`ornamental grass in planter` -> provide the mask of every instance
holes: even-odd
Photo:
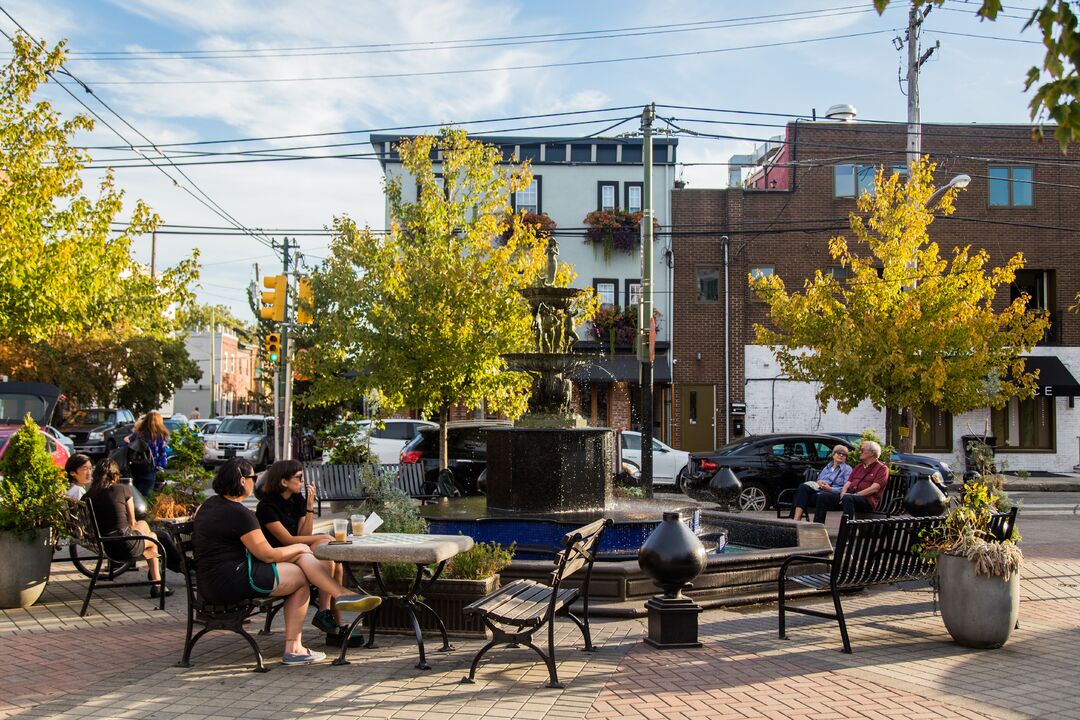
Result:
[[[976,480],[964,485],[961,497],[953,500],[953,506],[941,525],[923,533],[919,549],[924,555],[937,559],[937,584],[942,618],[950,634],[958,644],[976,648],[997,648],[1005,644],[1017,621],[1019,602],[1019,582],[1023,556],[1017,543],[1020,537],[1015,527],[1008,527],[1006,538],[994,538],[990,531],[993,513],[1004,510],[1004,494],[987,482]]]
[[[48,579],[53,548],[53,534],[64,528],[66,477],[47,452],[43,434],[28,413],[22,427],[12,435],[0,465],[0,549],[0,608],[24,608],[33,605],[44,591]]]

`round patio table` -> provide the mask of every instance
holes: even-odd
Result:
[[[419,655],[418,669],[426,670],[431,668],[426,661],[423,635],[416,613],[416,607],[426,612],[435,620],[443,640],[442,652],[452,650],[443,621],[432,608],[419,599],[439,577],[448,560],[473,546],[472,537],[460,535],[439,535],[392,533],[375,534],[350,538],[346,543],[320,544],[313,549],[316,558],[341,562],[360,588],[360,579],[355,573],[353,565],[371,565],[376,583],[384,604],[389,603],[402,608],[411,622],[416,638]],[[416,575],[408,591],[403,596],[388,592],[378,566],[384,562],[407,563],[416,565]],[[364,616],[358,615],[343,635],[339,657],[333,661],[334,666],[349,664],[346,655],[353,629]],[[367,648],[373,648],[380,609],[376,609],[371,621]],[[438,564],[428,579],[424,577],[426,565]]]

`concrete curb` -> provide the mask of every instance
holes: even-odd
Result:
[[[1004,482],[1004,490],[1011,492],[1080,492],[1080,478],[1021,478],[1007,477]]]

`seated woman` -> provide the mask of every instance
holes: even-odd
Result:
[[[158,583],[161,579],[161,569],[156,545],[141,538],[131,538],[126,536],[137,535],[157,537],[145,521],[136,520],[131,486],[120,483],[121,476],[118,465],[112,459],[106,458],[99,461],[93,468],[92,483],[84,498],[92,507],[103,542],[103,548],[107,556],[115,560],[145,558],[148,564],[148,579]],[[150,597],[155,598],[159,596],[160,585],[151,585]],[[173,591],[166,586],[164,595],[169,596]]]
[[[315,486],[308,483],[306,497],[300,493],[304,489],[303,476],[303,464],[296,460],[282,460],[274,463],[268,470],[262,485],[263,496],[255,510],[263,533],[271,546],[277,548],[298,543],[314,548],[333,539],[328,535],[313,535]],[[312,624],[327,635],[339,635],[344,631],[331,594],[319,591],[319,608],[312,620]],[[332,561],[323,561],[330,575],[339,583],[343,582],[344,567]]]
[[[69,498],[76,501],[81,500],[91,482],[93,466],[91,458],[84,454],[73,454],[67,461],[64,468],[70,484],[69,488],[64,494]]]
[[[302,543],[273,548],[260,528],[256,515],[242,503],[252,492],[256,476],[251,462],[233,457],[218,469],[213,480],[215,495],[206,500],[197,511],[194,520],[193,540],[198,589],[208,602],[227,605],[251,598],[284,597],[285,637],[282,663],[287,666],[311,664],[325,659],[325,654],[305,648],[302,641],[303,622],[310,598],[309,584],[313,584],[334,600],[339,611],[363,613],[380,606],[381,598],[351,593],[330,575],[324,563],[314,557],[310,546]]]
[[[794,520],[801,520],[809,507],[813,506],[817,507],[819,497],[824,493],[834,495],[837,502],[834,506],[838,506],[840,493],[851,474],[852,468],[846,463],[849,451],[847,445],[839,444],[834,447],[831,456],[831,462],[819,472],[816,482],[816,487],[811,487],[808,482],[801,483],[796,490],[794,504]],[[823,522],[823,518],[819,521],[815,516],[815,522]],[[821,503],[827,507],[830,503]]]

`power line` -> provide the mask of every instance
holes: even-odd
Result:
[[[470,68],[408,72],[329,76],[313,76],[286,78],[238,78],[159,80],[131,80],[99,81],[94,84],[99,86],[118,85],[166,85],[269,84],[376,79],[390,79],[465,75],[495,72],[587,66],[698,56],[732,52],[792,46],[836,40],[858,38],[896,32],[896,28],[878,30],[758,44],[671,53],[657,53],[645,55],[552,63],[541,63],[483,68]]]
[[[500,47],[510,47],[672,34],[754,26],[871,13],[874,9],[863,4],[813,10],[779,13],[684,23],[642,26],[618,29],[474,39],[356,45],[311,46],[303,48],[244,48],[208,50],[134,51],[99,51],[71,53],[73,60],[85,61],[235,60],[283,57],[314,57],[408,53]]]
[[[203,199],[181,184],[162,167],[155,165],[166,177],[215,214],[238,227],[243,228],[242,224],[223,209],[178,167],[177,172],[189,182],[207,200]],[[152,142],[92,91],[90,87],[61,65],[61,71],[81,86],[112,114],[150,144]],[[62,83],[58,82],[68,94],[130,147],[137,152],[122,133],[110,124],[73,92]],[[35,45],[44,48],[44,44],[28,32],[6,9],[0,6],[0,11],[20,29]],[[250,236],[272,248],[272,241],[257,237],[249,231]],[[14,39],[5,31],[0,29],[6,38],[14,45]],[[54,74],[50,71],[49,77],[55,80]],[[162,157],[169,158],[162,153]]]

